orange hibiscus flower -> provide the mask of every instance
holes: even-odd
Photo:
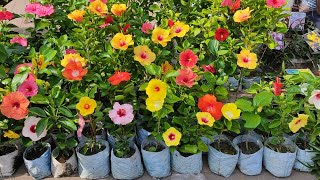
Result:
[[[24,118],[25,118],[28,113],[28,107],[30,103],[29,101],[21,92],[17,91],[18,92],[13,92],[8,95],[3,97],[2,103],[0,109],[1,107],[1,113],[8,118],[12,118],[16,120],[20,120]]]
[[[81,62],[71,61],[66,65],[66,66],[62,74],[66,79],[71,80],[82,80],[83,76],[85,76],[86,75],[88,71],[87,69],[83,69],[82,66]]]
[[[115,86],[120,84],[121,82],[125,81],[129,81],[131,77],[130,74],[131,73],[125,72],[120,72],[118,71],[107,80],[111,83],[110,84]]]
[[[215,120],[220,120],[222,116],[222,112],[221,110],[223,106],[223,103],[216,101],[216,97],[214,95],[206,94],[206,95],[200,98],[199,97],[198,104],[198,108],[203,112],[208,112],[213,116]]]

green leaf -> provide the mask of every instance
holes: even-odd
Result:
[[[224,121],[226,126],[228,130],[231,130],[232,126],[232,121],[226,120]]]
[[[89,95],[89,97],[93,99],[94,99],[95,95],[97,92],[97,86],[95,86],[90,90]]]
[[[245,123],[244,127],[250,129],[254,129],[259,125],[261,121],[261,117],[259,115],[246,112],[242,113],[242,119],[247,122]]]
[[[36,30],[38,30],[45,29],[45,28],[49,27],[50,23],[49,22],[41,21],[37,23],[36,24]]]
[[[71,138],[67,140],[67,146],[71,148],[73,148],[77,146],[78,144],[76,140],[75,139],[71,139]]]
[[[0,65],[0,79],[4,79],[7,75],[5,69],[6,68],[2,65]],[[1,56],[1,55],[0,54],[0,56]]]
[[[196,145],[184,144],[186,145],[182,145],[179,149],[180,152],[185,153],[196,154],[198,151],[198,147]]]
[[[273,120],[272,122],[271,120],[271,124],[270,122],[268,127],[271,129],[275,128],[279,126],[280,126],[281,122],[280,120]]]
[[[71,131],[76,131],[77,129],[76,125],[75,124],[72,120],[66,119],[64,119],[58,122],[65,128]]]
[[[219,87],[216,87],[214,91],[215,91],[215,95],[220,99],[226,99],[228,95],[228,92],[226,88],[222,86],[217,86]]]
[[[29,113],[31,113],[37,116],[44,117],[46,117],[46,113],[45,112],[42,108],[36,107],[30,107],[29,109]]]
[[[166,97],[165,102],[170,103],[168,104],[173,104],[179,101],[181,101],[181,98],[180,98],[172,93],[168,93]]]
[[[228,53],[230,51],[228,50],[220,50],[216,53],[220,56],[220,55],[224,55]]]
[[[198,143],[198,149],[203,152],[208,152],[208,147],[205,143],[204,144],[202,140],[199,140]]]
[[[22,84],[26,79],[28,76],[28,71],[25,71],[21,73],[15,75],[12,80],[11,87],[12,91],[16,91],[17,87],[18,86]]]
[[[45,61],[50,61],[56,56],[57,52],[58,51],[50,49],[48,52],[47,50],[45,55],[44,53]]]
[[[123,95],[116,95],[115,98],[116,101],[122,100],[126,97]]]
[[[5,47],[3,44],[0,44],[0,63],[3,63],[7,60],[9,56]]]
[[[149,10],[154,11],[159,11],[160,9],[160,7],[156,4],[152,4],[149,8]]]
[[[165,79],[172,77],[175,77],[179,75],[179,72],[177,71],[171,71],[166,74],[164,76]]]
[[[154,75],[159,76],[161,75],[161,67],[156,65],[156,64],[151,63],[153,64],[145,66],[145,68],[148,74],[149,73],[150,75]]]
[[[37,123],[36,128],[36,132],[37,136],[40,136],[44,130],[45,129],[46,129],[48,122],[49,118],[43,118]]]
[[[72,112],[66,107],[62,106],[58,108],[61,113],[61,114],[66,115],[64,116],[71,118],[75,116],[72,114]]]
[[[139,91],[145,91],[148,85],[147,81],[146,83],[141,84],[139,88]]]
[[[271,104],[273,96],[274,96],[273,93],[269,92],[261,92],[255,96],[253,100],[253,102],[254,106],[258,107],[263,106],[269,106]]]
[[[243,99],[238,99],[235,103],[239,109],[241,109],[243,111],[252,112],[254,109],[254,107],[253,107],[251,102],[249,100]]]
[[[51,91],[51,97],[54,99],[58,97],[61,91],[61,86],[57,85],[53,87]]]
[[[49,102],[48,98],[42,95],[38,94],[32,97],[30,98],[32,99],[30,99],[32,103],[39,104],[49,104]]]
[[[311,81],[311,80],[315,79],[315,76],[312,74],[308,72],[299,72],[299,76],[305,80],[307,82]]]
[[[216,39],[211,39],[208,44],[208,47],[210,51],[213,55],[217,55],[218,54],[219,46],[219,41],[215,40]]]
[[[193,96],[190,95],[185,99],[187,104],[191,106],[195,106],[195,101]]]

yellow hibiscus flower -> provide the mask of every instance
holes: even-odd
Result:
[[[308,117],[310,116],[303,114],[299,114],[297,118],[295,118],[289,123],[289,127],[292,132],[295,133],[300,129],[300,128],[305,127],[306,123],[307,125]]]
[[[175,22],[174,26],[171,27],[170,32],[170,36],[171,38],[176,37],[184,37],[189,30],[190,29],[189,25],[186,24],[182,22],[178,21],[176,22]]]
[[[255,53],[251,53],[249,50],[245,49],[244,49],[242,50],[241,50],[240,54],[237,54],[237,64],[240,68],[241,67],[249,69],[255,69],[257,66],[257,55]]]
[[[240,23],[246,21],[250,18],[251,18],[250,13],[254,10],[250,10],[249,7],[243,10],[237,10],[234,15],[233,17],[234,21]]]
[[[114,4],[111,9],[111,11],[114,15],[119,16],[121,16],[126,10],[127,9],[126,4]]]
[[[161,65],[162,73],[163,74],[165,74],[170,71],[174,69],[172,65],[167,61],[164,61],[166,62]]]
[[[9,131],[5,131],[3,136],[11,139],[16,139],[20,138],[20,135],[14,132],[15,131],[7,130]]]
[[[224,105],[221,110],[224,117],[230,121],[235,119],[239,119],[240,117],[241,110],[236,107],[238,106],[234,103],[228,103]]]
[[[87,61],[87,60],[80,56],[80,54],[66,54],[65,53],[64,58],[61,62],[61,65],[64,67],[66,67],[68,63],[72,61],[76,62],[80,62],[82,66],[85,66]]]
[[[135,44],[134,43],[132,39],[132,35],[125,35],[122,33],[117,33],[113,38],[111,41],[111,44],[113,48],[121,50],[125,50],[129,47],[128,46]]]
[[[134,60],[138,61],[141,65],[146,66],[144,65],[149,65],[154,61],[156,57],[155,53],[154,53],[150,50],[148,46],[144,45],[142,46],[138,46],[134,48]]]
[[[88,7],[89,10],[94,13],[100,16],[103,16],[108,13],[108,9],[107,5],[99,0],[95,0],[93,3],[92,1]]]
[[[93,99],[88,98],[90,97],[82,97],[79,102],[79,103],[76,104],[76,108],[81,112],[79,113],[83,116],[86,116],[92,114],[93,114],[94,111],[97,106],[97,104],[95,100]]]
[[[68,15],[67,17],[71,20],[73,20],[77,22],[81,22],[83,19],[83,17],[86,12],[83,10],[75,10],[69,14]]]
[[[152,32],[152,41],[157,44],[161,44],[164,48],[167,44],[167,42],[169,42],[171,40],[170,35],[170,31],[168,30],[163,29],[159,27],[155,28]]]
[[[167,92],[167,85],[166,83],[161,81],[161,80],[156,79],[152,79],[148,84],[147,88],[146,89],[146,94],[150,97],[154,99],[165,99]]]
[[[201,125],[206,125],[210,127],[212,127],[215,121],[215,120],[210,113],[206,112],[198,112],[196,115],[198,122]]]
[[[51,63],[49,62],[45,62],[44,57],[43,55],[39,55],[39,58],[37,59],[32,59],[32,66],[37,69],[40,70],[44,69]]]
[[[147,98],[146,101],[146,109],[150,111],[150,112],[154,112],[158,111],[162,109],[164,103],[164,99],[151,98]]]
[[[165,143],[168,147],[172,146],[176,146],[179,145],[182,135],[178,130],[173,127],[170,127],[170,128],[166,130],[167,131],[163,133],[162,136],[165,142]]]

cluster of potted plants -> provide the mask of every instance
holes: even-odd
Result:
[[[0,164],[10,164],[10,166],[0,166],[1,176],[11,176],[16,168],[14,161],[22,156],[30,175],[36,179],[43,179],[51,174],[55,177],[72,176],[78,174],[81,178],[98,179],[111,175],[117,179],[134,179],[143,175],[144,169],[153,177],[160,178],[170,176],[171,170],[181,173],[200,173],[202,169],[202,153],[207,151],[210,170],[214,173],[227,177],[231,175],[237,165],[245,175],[259,175],[263,165],[274,175],[280,177],[289,176],[293,167],[299,170],[308,171],[306,164],[312,165],[312,153],[308,151],[308,141],[313,142],[318,135],[319,108],[319,78],[306,73],[286,77],[283,85],[278,78],[271,86],[265,81],[252,85],[247,91],[253,96],[229,100],[228,79],[236,76],[240,81],[254,71],[260,62],[255,52],[261,44],[267,44],[271,47],[276,47],[271,32],[286,32],[286,24],[281,21],[287,15],[283,13],[285,1],[249,0],[244,2],[228,0],[214,1],[161,1],[156,3],[147,1],[127,1],[123,4],[113,0],[103,0],[55,1],[33,1],[27,5],[25,15],[36,27],[28,29],[28,36],[12,32],[10,20],[21,15],[13,14],[4,9],[0,8],[0,83],[1,102],[0,143]],[[300,131],[298,136],[291,135]]]

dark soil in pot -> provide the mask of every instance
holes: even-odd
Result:
[[[3,145],[5,146],[0,146],[0,156],[3,156],[13,152],[17,149],[14,145]]]
[[[309,146],[309,142],[300,138],[298,138],[296,142],[296,145],[300,148],[298,149],[305,150],[311,148]]]
[[[217,150],[223,153],[232,155],[236,155],[237,153],[236,149],[230,144],[231,143],[225,140],[217,140],[210,144],[210,146],[211,146]]]
[[[159,143],[153,142],[150,144],[149,144],[143,148],[145,150],[151,152],[159,152],[165,149],[165,147]]]
[[[193,155],[195,154],[187,153],[183,153],[179,151],[182,156],[184,157],[188,157]]]
[[[37,146],[32,148],[32,151],[27,152],[25,156],[26,159],[29,160],[34,160],[40,157],[48,150],[48,147],[45,147],[41,145],[39,145]]]
[[[256,152],[260,150],[258,149],[260,149],[258,145],[253,142],[242,142],[238,144],[238,145],[240,149],[243,154],[254,154]]]
[[[79,149],[81,150],[79,152],[84,155],[88,156],[96,154],[102,151],[106,148],[106,146],[98,143],[95,143],[94,147],[90,146],[90,149],[87,145]]]
[[[56,156],[56,160],[61,163],[65,163],[68,159],[71,159],[69,158],[73,155],[73,151],[71,150],[65,150],[68,152],[66,153],[61,152],[58,156],[57,158]]]
[[[271,149],[277,152],[282,153],[289,153],[287,152],[293,153],[289,148],[282,144],[268,144],[267,146]]]

